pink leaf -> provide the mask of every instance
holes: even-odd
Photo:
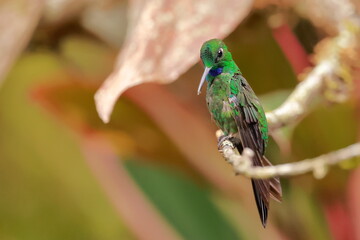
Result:
[[[360,216],[360,209],[359,205],[360,197],[360,193],[358,189],[360,178],[360,169],[358,169],[352,172],[348,182],[347,191],[347,202],[350,216],[348,216],[352,221],[352,225],[353,229],[354,239],[359,239],[360,237],[360,230],[359,226]]]
[[[302,73],[307,67],[311,66],[309,59],[305,50],[295,35],[292,31],[288,24],[283,24],[273,28],[273,35],[280,47],[290,63],[295,73],[298,74]]]
[[[25,47],[29,40],[38,22],[42,12],[44,3],[44,0],[35,0],[31,1],[23,0],[3,0],[0,5],[0,53],[0,83],[6,76],[6,74],[11,67],[13,63]]]
[[[349,213],[343,203],[339,201],[335,202],[325,204],[325,212],[328,224],[329,224],[331,234],[332,234],[333,239],[337,240],[341,240],[352,239],[353,236],[354,238],[354,230],[352,222],[351,224],[351,220],[349,217]]]
[[[226,0],[222,1],[214,0],[156,0],[140,1],[132,0],[131,5],[131,19],[137,19],[129,25],[134,26],[129,32],[123,49],[118,58],[116,66],[113,72],[105,81],[95,96],[97,111],[104,122],[108,122],[114,105],[119,96],[128,88],[146,82],[153,82],[168,83],[175,80],[199,60],[199,50],[203,42],[211,38],[222,38],[229,34],[249,12],[253,1],[249,0]]]

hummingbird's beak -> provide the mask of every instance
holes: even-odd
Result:
[[[212,68],[207,67],[206,66],[200,82],[197,93],[199,95],[201,93],[201,89],[205,81],[207,75],[211,69]]]

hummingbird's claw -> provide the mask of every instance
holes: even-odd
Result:
[[[225,145],[229,145],[231,148],[235,148],[231,140],[232,138],[232,137],[224,135],[223,135],[218,138],[218,150],[221,152]]]

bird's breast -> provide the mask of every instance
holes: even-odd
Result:
[[[208,109],[212,117],[219,128],[227,135],[231,133],[237,132],[236,122],[233,117],[233,113],[228,98],[228,90],[226,84],[220,85],[215,83],[208,89],[206,98]]]

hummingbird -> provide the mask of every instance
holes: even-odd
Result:
[[[241,155],[244,148],[249,148],[255,153],[252,162],[253,166],[271,166],[270,162],[264,155],[268,140],[268,126],[264,110],[258,98],[234,61],[230,52],[224,42],[218,39],[211,39],[203,44],[200,51],[200,57],[205,68],[198,89],[198,96],[205,81],[207,82],[206,103],[210,113],[217,126],[223,131],[224,137],[220,139],[220,143],[226,139],[230,140],[238,150]],[[280,202],[282,199],[282,191],[279,177],[267,179],[251,179],[255,199],[257,207],[263,227],[265,228],[268,215],[270,197]]]

